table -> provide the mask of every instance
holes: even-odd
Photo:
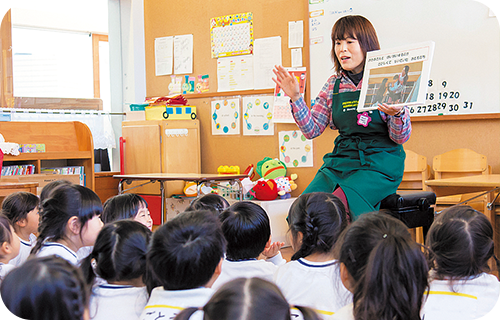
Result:
[[[0,197],[5,197],[15,192],[22,191],[28,192],[32,193],[36,195],[37,193],[38,182],[1,182],[0,180]]]
[[[496,218],[494,206],[494,194],[500,192],[500,174],[488,174],[484,175],[477,175],[462,177],[430,180],[426,180],[425,184],[432,189],[436,196],[443,196],[468,193],[491,191],[486,194],[487,204],[485,208],[484,213],[490,221],[493,227],[495,245],[498,246],[498,239],[496,227]],[[497,253],[500,248],[496,248]]]
[[[198,187],[198,192],[202,186],[206,183],[213,183],[223,181],[227,181],[236,182],[239,187],[239,199],[243,199],[243,187],[240,180],[249,176],[246,174],[204,174],[182,173],[177,174],[169,173],[144,173],[142,174],[112,175],[115,178],[120,179],[118,187],[119,194],[149,183],[160,182],[161,202],[161,224],[163,224],[165,219],[165,192],[164,183],[167,181],[189,181],[196,182]],[[123,190],[123,183],[130,183],[137,180],[148,180],[150,181],[135,187]]]

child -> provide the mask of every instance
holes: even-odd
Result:
[[[420,247],[413,241],[406,227],[401,221],[382,213],[364,214],[343,232],[336,246],[341,251],[338,255],[340,264],[341,278],[346,288],[353,292],[353,303],[346,306],[335,313],[330,319],[352,319],[405,320],[420,320],[420,314],[424,293],[428,286],[428,266]]]
[[[343,285],[340,279],[339,266],[333,255],[333,247],[340,234],[348,224],[344,206],[340,199],[332,194],[320,192],[301,195],[291,206],[288,217],[289,231],[292,238],[292,248],[295,252],[291,262],[279,267],[274,276],[274,280],[290,303],[312,307],[320,314],[330,315],[352,301],[352,295]]]
[[[95,320],[102,319],[138,319],[147,302],[148,295],[143,280],[146,267],[146,257],[148,245],[151,237],[151,231],[139,222],[128,220],[119,220],[106,225],[100,232],[97,238],[91,254],[83,260],[81,267],[88,285],[93,286],[96,275],[107,282],[94,287],[90,303],[90,317]]]
[[[207,194],[200,197],[195,198],[190,204],[188,208],[184,211],[207,210],[213,212],[217,217],[225,210],[230,206],[228,201],[223,197],[217,194]]]
[[[226,256],[222,265],[222,272],[220,276],[212,286],[215,291],[225,283],[236,278],[243,277],[260,277],[269,281],[273,281],[273,275],[276,271],[278,266],[287,263],[279,251],[284,244],[278,242],[271,244],[271,229],[268,215],[262,207],[250,201],[240,201],[233,204],[226,210],[219,217],[222,222],[222,230],[227,243],[227,249]],[[261,253],[265,256],[267,260],[258,260]]]
[[[39,320],[77,320],[88,319],[88,293],[80,271],[61,257],[50,256],[41,258],[29,259],[25,263],[8,274],[1,286],[1,296],[7,308],[14,314],[22,319]]]
[[[20,247],[19,254],[8,263],[17,266],[18,266],[25,262],[29,255],[33,245],[36,241],[36,236],[33,234],[37,232],[39,221],[39,200],[37,196],[28,192],[17,192],[9,195],[5,198],[2,204],[2,209],[14,228],[16,234],[20,241]]]
[[[139,222],[146,226],[150,230],[152,230],[153,222],[150,215],[147,202],[139,195],[131,193],[127,193],[118,195],[108,199],[103,206],[103,212],[100,219],[106,224],[115,221],[125,219],[131,219]]]
[[[488,274],[490,270],[488,262],[492,256],[496,261],[498,270],[498,261],[494,254],[493,229],[488,219],[482,214],[469,206],[456,206],[443,211],[433,223],[428,233],[426,243],[430,249],[428,256],[432,270],[430,274],[430,284],[429,295],[424,305],[423,312],[425,319],[441,319],[445,317],[456,319],[473,319],[481,317],[489,312],[493,307],[498,299],[500,292],[500,283],[494,275]]]
[[[291,320],[291,307],[283,295],[275,284],[259,278],[238,278],[227,283],[218,290],[203,308],[204,316],[204,320],[229,320],[236,319],[240,320],[267,319],[276,319]],[[294,306],[301,312],[304,320],[318,320],[319,318],[312,309],[306,307]],[[187,308],[176,316],[174,320],[186,320],[190,319],[191,315],[196,312],[199,308]]]
[[[58,255],[74,264],[78,264],[78,258],[76,252],[81,248],[85,246],[92,246],[103,224],[99,217],[102,211],[102,204],[97,194],[88,188],[78,185],[62,185],[51,191],[49,198],[44,200],[42,204],[41,219],[39,229],[39,236],[35,245],[31,252],[39,256]]]
[[[14,230],[11,224],[9,219],[0,211],[0,284],[5,276],[16,267],[8,262],[19,254],[20,247],[20,243],[19,238],[15,235]]]
[[[216,217],[208,211],[193,211],[180,214],[156,230],[153,236],[150,250],[147,255],[148,271],[152,273],[152,278],[158,281],[158,286],[152,291],[149,301],[140,318],[144,320],[163,318],[170,319],[185,307],[202,307],[209,300],[213,293],[211,286],[220,273],[222,261],[226,245],[224,237],[220,228],[220,223]]]

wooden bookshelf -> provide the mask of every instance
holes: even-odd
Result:
[[[76,121],[71,121],[67,122],[2,122],[0,125],[0,132],[4,137],[6,142],[14,142],[20,144],[45,144],[45,153],[23,153],[17,156],[9,155],[4,155],[3,166],[14,165],[31,164],[35,166],[35,173],[40,174],[43,167],[53,167],[52,161],[58,161],[59,166],[83,166],[86,177],[86,186],[93,190],[95,189],[94,165],[94,155],[92,135],[90,129],[83,123]]]

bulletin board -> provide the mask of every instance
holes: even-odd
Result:
[[[304,38],[307,39],[308,0],[265,0],[243,1],[201,0],[189,0],[189,6],[184,2],[174,1],[144,0],[145,23],[146,87],[148,96],[160,96],[168,94],[168,86],[171,80],[171,76],[155,76],[154,55],[154,38],[170,36],[193,34],[193,59],[194,63],[192,76],[209,74],[209,91],[199,94],[186,94],[189,103],[196,106],[201,129],[201,139],[202,173],[215,173],[219,165],[239,165],[242,171],[250,164],[256,164],[265,157],[280,158],[279,132],[298,130],[296,124],[277,124],[267,127],[267,122],[263,122],[260,134],[251,134],[244,132],[248,125],[244,116],[248,102],[241,106],[240,126],[242,126],[239,134],[212,134],[213,112],[211,112],[212,102],[240,96],[240,104],[246,97],[264,102],[265,97],[273,95],[274,89],[217,92],[217,59],[212,58],[211,45],[211,18],[252,12],[253,38],[258,39],[280,36],[281,40],[282,64],[286,67],[291,67],[291,50],[288,46],[288,26],[290,21],[304,21]],[[299,168],[290,168],[288,173],[297,173],[299,177],[297,190],[291,194],[296,197],[305,189],[321,164],[324,153],[331,151],[337,133],[331,130],[310,143],[321,144],[314,151],[313,167]],[[307,67],[309,59],[309,47],[306,40],[304,40],[303,53],[303,66]]]
[[[367,1],[363,0],[338,0],[334,1],[310,1],[309,9],[311,18],[310,23],[311,94],[314,98],[333,70],[330,54],[332,44],[329,36],[333,25],[340,17],[351,14],[364,16],[370,20],[376,29],[381,47],[385,49],[431,40],[436,44],[432,66],[426,104],[410,110],[412,116],[461,115],[494,114],[500,112],[500,30],[497,18],[490,15],[489,9],[485,5],[473,0],[444,0],[398,1],[396,6],[394,0]],[[480,54],[473,47],[479,48]]]

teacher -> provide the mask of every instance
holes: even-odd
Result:
[[[408,107],[394,106],[383,103],[379,105],[378,110],[358,113],[357,108],[362,82],[363,71],[367,52],[380,49],[375,29],[367,19],[361,16],[350,15],[340,18],[331,29],[332,49],[331,55],[334,62],[335,74],[330,77],[315,100],[315,104],[309,109],[300,93],[297,80],[281,66],[276,66],[274,70],[275,76],[274,80],[291,99],[291,108],[295,121],[306,138],[312,139],[320,135],[328,125],[339,132],[333,151],[323,156],[324,163],[303,193],[322,191],[332,192],[340,198],[355,218],[364,213],[378,210],[381,200],[391,194],[395,193],[402,179],[404,168],[405,153],[402,144],[409,139],[412,130]]]

